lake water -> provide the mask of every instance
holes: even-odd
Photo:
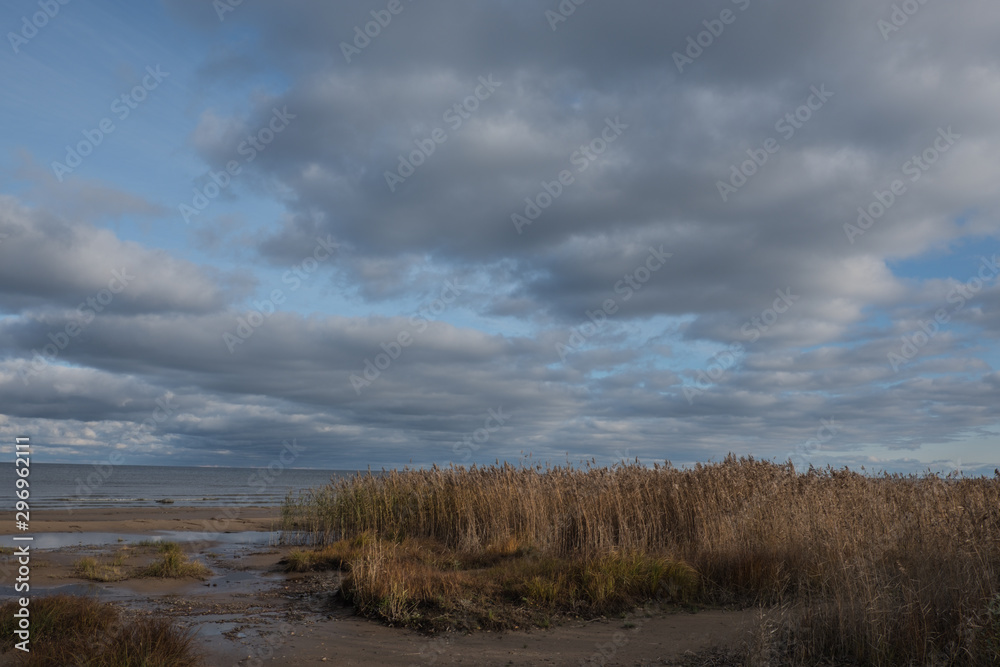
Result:
[[[222,467],[195,467],[112,465],[100,466],[33,462],[30,468],[30,509],[79,509],[93,507],[138,507],[159,506],[158,500],[173,500],[168,506],[242,506],[279,505],[289,493],[296,495],[307,489],[327,485],[331,479],[354,475],[356,471],[338,470],[285,469],[275,470]],[[13,463],[0,463],[0,498],[6,507],[14,507],[16,473]]]

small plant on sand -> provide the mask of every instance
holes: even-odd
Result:
[[[116,551],[111,559],[100,559],[93,557],[85,557],[78,560],[74,566],[75,573],[82,578],[94,581],[107,582],[114,582],[128,579],[130,575],[126,563],[130,555],[126,546]]]
[[[177,544],[172,542],[162,542],[158,544],[159,558],[141,570],[137,576],[168,578],[198,578],[203,579],[210,575],[211,571],[202,563],[198,561],[190,561]]]
[[[160,540],[148,539],[144,539],[134,543],[133,546],[137,548],[154,548],[159,549],[161,545],[166,544],[173,544],[171,543]]]
[[[286,571],[291,572],[303,572],[311,569],[313,560],[311,552],[297,549],[291,551],[283,562]]]
[[[198,561],[190,561],[175,542],[149,542],[132,546],[124,546],[117,550],[111,559],[91,557],[83,557],[75,563],[74,571],[78,577],[95,581],[112,582],[141,577],[179,578],[205,578],[211,574],[211,570]],[[129,566],[125,563],[138,551],[142,551],[153,547],[159,552],[155,560],[143,566]]]

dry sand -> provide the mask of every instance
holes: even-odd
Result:
[[[285,575],[277,565],[290,548],[264,545],[236,546],[201,539],[213,524],[221,532],[272,531],[279,515],[279,508],[242,508],[235,517],[233,509],[160,507],[156,508],[96,509],[32,513],[32,532],[89,532],[140,535],[162,530],[198,532],[200,541],[183,544],[189,555],[207,564],[215,574],[208,581],[140,579],[114,583],[89,583],[73,575],[73,563],[82,556],[108,554],[122,547],[118,543],[97,547],[75,546],[37,552],[32,561],[32,595],[55,590],[77,593],[90,592],[130,608],[131,613],[173,617],[181,625],[195,629],[208,666],[229,666],[310,664],[416,666],[445,665],[665,665],[684,654],[738,641],[757,615],[754,611],[640,612],[625,618],[565,622],[546,630],[500,632],[450,633],[433,637],[357,617],[334,593],[339,582],[339,573]],[[9,556],[0,556],[0,570],[9,567]]]

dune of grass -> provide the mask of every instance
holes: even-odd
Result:
[[[601,614],[632,604],[662,600],[781,608],[783,613],[758,630],[757,652],[775,664],[812,664],[826,659],[868,665],[931,664],[998,665],[1000,657],[1000,479],[933,475],[865,475],[832,468],[797,474],[791,466],[729,456],[725,461],[681,470],[668,465],[571,468],[499,466],[395,471],[344,478],[284,504],[282,526],[288,536],[314,545],[290,557],[290,568],[334,567],[345,571],[341,592],[361,612],[391,622],[419,627],[483,625],[482,609],[507,608],[507,624],[556,613]]]

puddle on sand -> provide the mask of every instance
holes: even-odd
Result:
[[[220,636],[232,631],[241,626],[246,624],[246,619],[237,614],[206,614],[195,617],[197,622],[193,624],[196,629],[196,634],[202,638],[206,638],[214,636]]]
[[[258,664],[251,661],[255,658],[265,659],[273,655],[273,649],[288,640],[285,636],[283,615],[276,612],[253,613],[250,617],[234,614],[207,614],[199,616],[191,626],[202,650],[219,655],[233,656],[241,664]],[[250,663],[242,663],[246,659],[251,659]]]
[[[76,583],[54,586],[32,586],[32,594],[40,597],[44,596],[64,594],[96,597],[104,601],[123,601],[127,602],[135,599],[135,593],[119,586],[113,586],[108,584],[88,583]]]
[[[57,595],[99,596],[103,590],[100,585],[92,583],[79,583],[77,584],[70,584],[48,587],[33,587],[38,597]]]
[[[82,547],[83,553],[145,541],[174,541],[195,546],[190,553],[191,558],[208,566],[211,572],[207,580],[175,580],[170,590],[149,590],[147,579],[137,578],[112,583],[80,583],[56,585],[39,585],[37,589],[47,594],[61,593],[91,595],[110,600],[132,600],[138,598],[160,599],[170,595],[257,594],[281,582],[286,577],[282,573],[258,567],[243,568],[243,558],[262,550],[269,551],[276,534],[271,532],[244,531],[218,535],[223,541],[202,544],[195,540],[183,539],[192,535],[174,531],[158,531],[154,534],[121,536],[110,533],[55,533],[35,536],[34,547],[41,550],[50,549]]]
[[[179,542],[206,542],[242,546],[269,546],[278,545],[281,531],[241,531],[217,533],[209,533],[194,531],[155,531],[155,538]]]
[[[199,636],[204,638],[224,635],[238,629],[238,634],[234,634],[232,638],[239,639],[250,639],[260,637],[263,633],[271,630],[282,622],[283,613],[272,610],[262,610],[253,613],[248,616],[244,613],[231,613],[201,614],[191,618],[195,621],[192,625]]]
[[[283,574],[262,572],[258,570],[247,570],[243,571],[235,570],[216,570],[217,573],[205,581],[190,585],[186,590],[187,594],[210,593],[255,593],[260,592],[273,585],[284,580]]]
[[[241,531],[229,533],[208,533],[196,531],[153,531],[147,534],[123,534],[102,532],[54,533],[35,534],[32,545],[36,550],[53,549],[75,546],[103,546],[135,543],[146,540],[161,541],[172,541],[180,543],[208,542],[242,546],[265,546],[277,543],[281,533],[277,531]],[[0,542],[9,543],[12,536],[0,536]]]
[[[254,664],[253,658],[266,660],[280,647],[291,639],[288,611],[285,601],[266,601],[252,596],[286,580],[286,576],[278,572],[264,572],[258,569],[228,570],[204,557],[210,553],[224,556],[251,552],[253,547],[222,544],[200,551],[199,557],[213,566],[214,573],[207,581],[187,582],[171,590],[160,593],[140,592],[130,589],[128,581],[113,584],[77,583],[39,589],[37,595],[73,594],[95,596],[104,601],[115,602],[144,613],[169,613],[184,627],[191,629],[200,648],[221,665]],[[325,600],[299,600],[296,604],[296,625],[329,619]],[[215,603],[223,600],[223,605],[233,593],[251,596],[246,608],[230,612],[219,610]],[[183,610],[185,605],[189,610],[186,615]]]

